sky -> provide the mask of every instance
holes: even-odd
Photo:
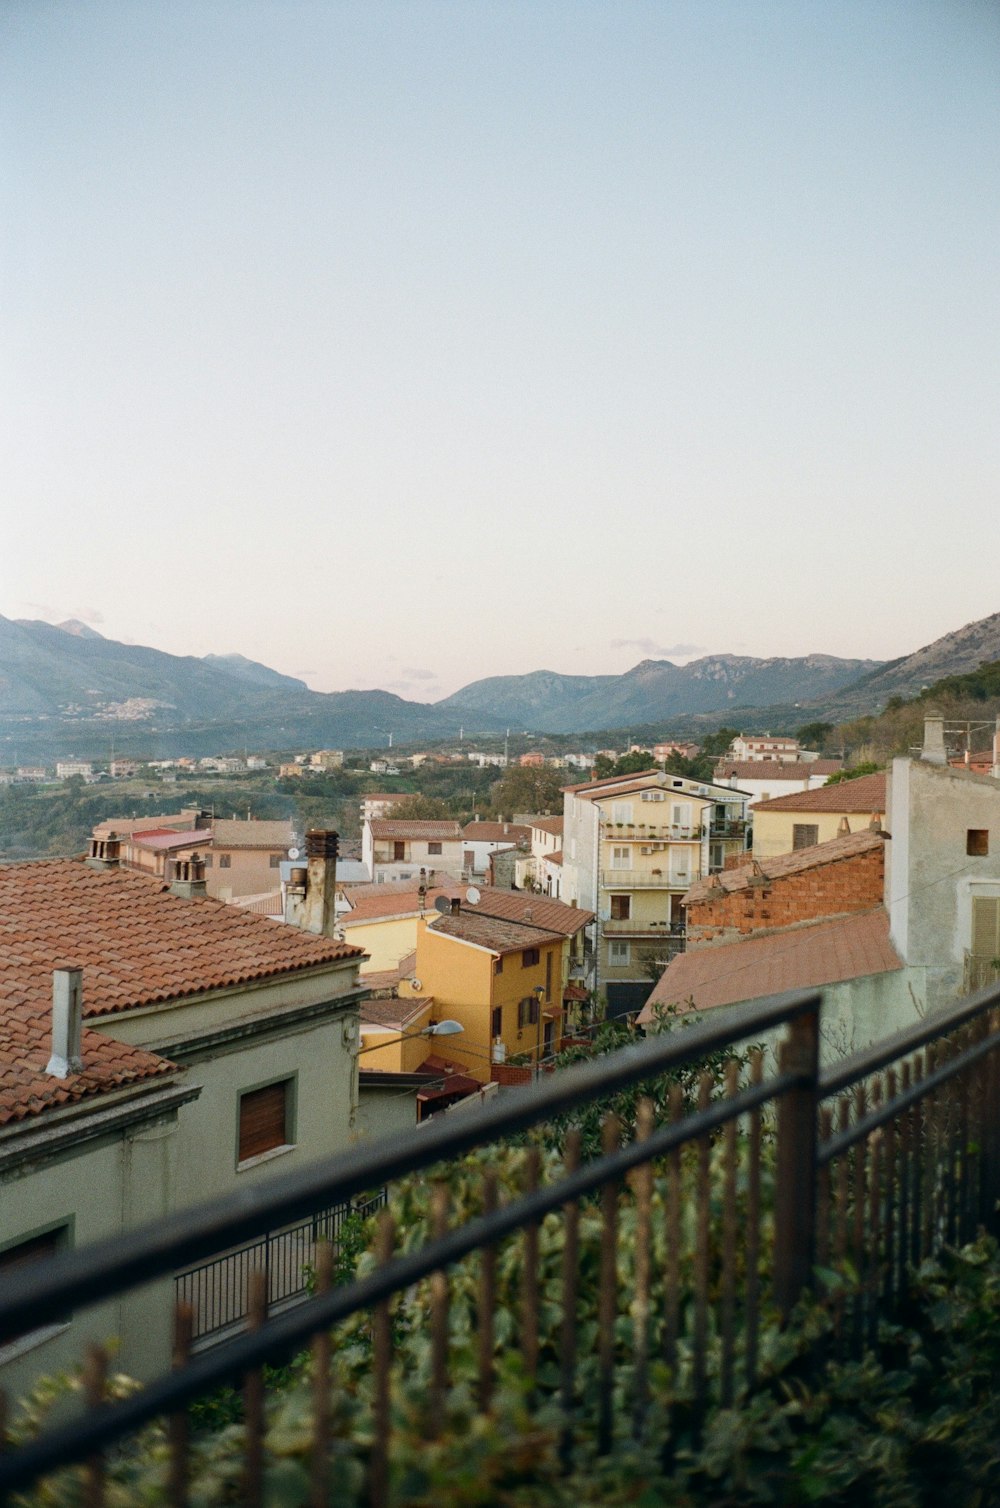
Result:
[[[108,636],[182,654],[242,652],[325,691],[379,686],[425,702],[489,674],[622,672],[647,656],[684,662],[708,653],[895,658],[1000,607],[997,558],[1000,479],[1000,9],[987,0],[398,0],[86,0],[5,0],[0,22],[0,615],[57,622],[76,616]]]

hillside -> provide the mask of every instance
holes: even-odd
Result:
[[[894,697],[911,698],[941,679],[974,671],[982,664],[1000,659],[1000,612],[950,632],[909,655],[887,663],[837,693],[809,704],[825,714],[843,718],[876,711]]]
[[[621,676],[561,676],[548,670],[524,676],[496,677],[472,683],[436,705],[468,715],[487,708],[512,725],[557,733],[626,727],[630,723],[648,723],[706,713],[801,703],[825,696],[878,669],[878,663],[816,654],[798,658],[759,658],[722,655],[703,658],[682,667],[665,660],[645,660]]]

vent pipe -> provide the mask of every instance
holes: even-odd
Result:
[[[52,1053],[46,1069],[47,1073],[61,1079],[80,1072],[82,1068],[81,1044],[82,1034],[82,970],[77,968],[65,968],[53,970],[52,1041]]]

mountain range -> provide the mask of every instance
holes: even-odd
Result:
[[[645,660],[620,676],[573,676],[544,671],[474,681],[436,704],[410,702],[383,690],[315,693],[301,681],[237,654],[184,657],[108,639],[75,619],[57,626],[40,621],[0,619],[0,765],[73,753],[100,757],[109,746],[148,757],[211,753],[233,748],[372,747],[431,740],[514,729],[567,734],[671,723],[677,731],[721,721],[788,727],[817,716],[837,718],[875,710],[892,695],[910,696],[941,676],[965,672],[1000,656],[1000,612],[953,632],[903,658],[888,663],[816,654],[778,659],[718,654],[678,666],[667,660]]]

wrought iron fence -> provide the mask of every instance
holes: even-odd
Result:
[[[992,1218],[1000,1188],[1000,991],[981,994],[821,1073],[819,1067],[820,997],[809,993],[713,1014],[700,1023],[563,1072],[462,1117],[440,1118],[399,1142],[369,1144],[232,1202],[189,1212],[110,1244],[61,1256],[12,1283],[0,1306],[0,1339],[87,1305],[346,1203],[372,1187],[389,1187],[389,1207],[380,1215],[375,1263],[348,1286],[332,1286],[329,1255],[319,1257],[316,1291],[295,1306],[270,1314],[264,1274],[250,1278],[248,1327],[212,1349],[190,1355],[192,1309],[179,1305],[175,1364],[149,1385],[111,1403],[102,1400],[100,1361],[91,1372],[90,1409],[0,1457],[0,1489],[20,1488],[69,1463],[83,1462],[93,1504],[122,1447],[152,1420],[167,1420],[162,1453],[166,1501],[187,1503],[192,1456],[186,1408],[213,1390],[242,1378],[244,1458],[239,1501],[260,1503],[268,1442],[263,1367],[310,1348],[312,1502],[328,1502],[332,1458],[352,1449],[364,1472],[366,1501],[387,1503],[393,1456],[393,1394],[412,1399],[432,1443],[451,1407],[457,1354],[474,1347],[477,1408],[491,1412],[508,1355],[517,1352],[530,1407],[557,1408],[564,1465],[583,1447],[604,1454],[622,1437],[669,1436],[678,1409],[690,1418],[755,1386],[763,1326],[789,1316],[796,1302],[833,1268],[851,1279],[830,1288],[838,1343],[849,1350],[875,1343],[878,1319],[902,1292],[913,1263]],[[474,1157],[475,1205],[452,1222],[447,1181],[406,1178],[450,1166],[468,1153]],[[630,1095],[647,1086],[627,1124],[605,1115],[597,1148],[589,1144],[590,1117],[610,1095]],[[355,1438],[338,1437],[336,1398],[350,1393]],[[754,1044],[780,1035],[766,1055]],[[548,1148],[530,1138],[548,1127]],[[721,1072],[699,1071],[709,1056]],[[410,1221],[398,1232],[394,1211]]]

